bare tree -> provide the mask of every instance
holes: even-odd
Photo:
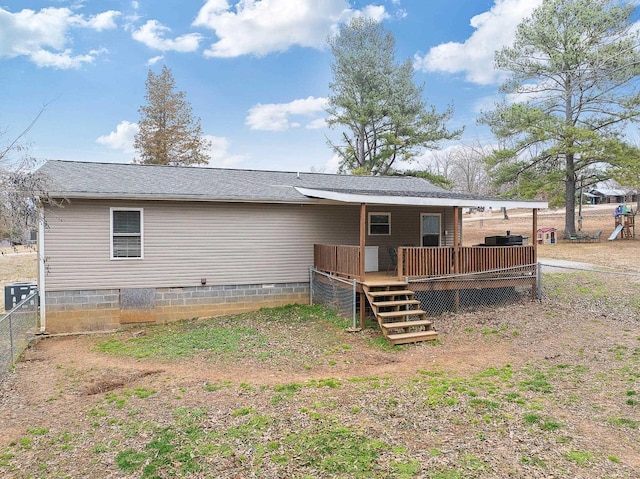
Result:
[[[423,169],[435,175],[441,176],[451,183],[454,191],[466,193],[479,194],[491,193],[490,184],[486,171],[485,159],[491,154],[492,149],[486,146],[482,146],[479,141],[473,144],[463,145],[445,150],[432,152],[428,162],[421,165]]]
[[[26,137],[44,111],[44,106],[30,124],[16,136],[10,137],[8,130],[0,131],[0,141],[4,138],[9,137],[8,141],[0,149],[0,230],[1,238],[16,243],[24,242],[26,234],[38,224],[38,203],[41,199],[46,198],[46,179],[41,175],[35,174],[36,159],[30,155]]]

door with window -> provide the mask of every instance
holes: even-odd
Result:
[[[440,214],[421,214],[421,246],[425,247],[440,246],[441,219]]]

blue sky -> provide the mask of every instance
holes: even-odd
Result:
[[[145,82],[149,69],[159,72],[163,64],[171,68],[178,89],[184,91],[195,115],[201,118],[204,133],[212,140],[211,166],[296,171],[335,171],[336,159],[325,141],[339,132],[325,127],[324,101],[329,93],[331,56],[325,39],[355,15],[377,18],[396,38],[397,60],[413,59],[416,83],[424,84],[425,98],[440,111],[453,104],[455,112],[450,127],[466,126],[464,141],[490,143],[488,132],[476,126],[477,115],[496,101],[501,73],[493,69],[494,50],[512,42],[516,26],[542,0],[135,0],[50,0],[4,0],[0,15],[0,131],[7,130],[0,141],[16,135],[29,124],[45,104],[47,108],[28,135],[31,152],[36,158],[109,162],[129,162],[134,158],[133,139],[139,118],[138,109],[144,102]],[[460,141],[442,147],[455,147]]]

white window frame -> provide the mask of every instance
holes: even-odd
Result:
[[[391,212],[368,212],[368,234],[371,236],[391,236]],[[371,218],[373,216],[381,216],[383,215],[388,217],[388,233],[372,233],[371,225],[372,227]],[[377,223],[377,225],[381,225],[384,223]]]
[[[110,259],[118,261],[123,260],[140,260],[144,259],[144,208],[113,207],[110,208],[110,209]],[[114,212],[117,211],[138,211],[140,214],[140,256],[134,257],[114,257],[114,231],[113,226]],[[120,234],[117,236],[126,236],[121,234]],[[132,234],[129,236],[138,236],[133,234]]]

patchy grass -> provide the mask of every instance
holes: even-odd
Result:
[[[640,465],[634,455],[638,431],[637,408],[640,374],[640,328],[633,321],[601,316],[588,321],[559,301],[551,306],[535,303],[509,307],[508,313],[488,311],[437,320],[443,331],[441,342],[388,349],[375,345],[377,331],[370,329],[354,334],[344,332],[349,323],[320,308],[303,306],[267,309],[255,313],[147,327],[143,336],[129,331],[96,338],[63,338],[46,340],[47,362],[59,367],[45,367],[44,360],[18,364],[25,381],[3,389],[6,405],[25,403],[19,392],[42,380],[43,394],[29,398],[34,411],[48,408],[49,416],[25,416],[24,425],[4,432],[12,439],[0,446],[0,475],[8,477],[89,477],[99,467],[106,476],[139,478],[172,477],[426,478],[543,477],[639,477]],[[85,347],[86,364],[76,349]],[[54,391],[55,401],[45,401]]]
[[[338,331],[346,335],[340,328],[345,328],[349,325],[346,320],[321,307],[313,306],[290,305],[282,307],[264,309],[256,313],[250,313],[229,317],[182,321],[145,329],[143,335],[132,335],[127,332],[119,333],[97,343],[95,349],[100,352],[120,356],[126,356],[141,359],[158,359],[169,360],[199,356],[215,359],[251,358],[265,362],[282,359],[288,360],[299,353],[300,348],[316,347],[347,351],[351,347],[340,342]],[[296,338],[282,336],[283,331],[296,334]],[[305,337],[313,337],[316,343],[304,343]]]
[[[266,337],[259,335],[257,329],[238,327],[217,327],[213,324],[207,324],[199,323],[196,329],[193,329],[193,323],[184,322],[163,328],[153,329],[147,335],[125,339],[111,338],[96,345],[96,350],[110,354],[144,358],[152,357],[173,359],[181,357],[190,357],[203,352],[208,352],[220,355],[229,355],[238,354],[242,347],[251,350],[259,350],[266,345]]]

